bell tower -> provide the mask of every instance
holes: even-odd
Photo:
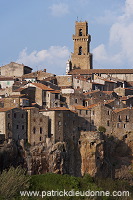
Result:
[[[71,57],[72,69],[77,69],[75,68],[82,69],[92,69],[92,54],[90,52],[90,45],[91,37],[88,33],[88,25],[87,21],[83,22],[77,22],[76,20],[75,25],[75,33],[72,38],[73,38],[74,44],[74,53],[71,54]]]

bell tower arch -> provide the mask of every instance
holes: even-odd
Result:
[[[73,38],[74,44],[74,51],[71,55],[72,70],[73,69],[79,68],[82,69],[92,69],[92,54],[90,52],[90,45],[91,37],[88,33],[88,23],[87,21],[83,22],[77,22],[76,20],[75,25],[75,33],[72,38]]]

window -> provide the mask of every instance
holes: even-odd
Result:
[[[76,97],[75,102],[76,103],[78,103],[78,99]]]
[[[95,113],[94,109],[92,112],[93,116]]]
[[[40,127],[40,134],[42,134],[42,127]]]
[[[10,123],[8,123],[8,130],[10,130]]]
[[[16,129],[19,129],[19,125],[18,126],[17,124]]]
[[[35,122],[36,120],[34,117],[33,121]]]
[[[121,116],[119,114],[118,119],[118,121],[121,122]]]
[[[94,125],[94,120],[91,120],[92,125]]]
[[[124,128],[126,128],[126,124],[124,124]]]
[[[79,80],[77,80],[77,83],[79,83]]]
[[[82,29],[79,29],[79,36],[82,36]]]
[[[86,115],[88,115],[88,110],[86,110]]]
[[[55,99],[58,99],[58,94],[55,94]]]
[[[34,126],[33,131],[34,135],[36,132],[36,128]]]
[[[8,113],[8,118],[10,118],[10,113]]]
[[[61,121],[59,121],[58,123],[59,127],[61,125]]]
[[[16,118],[16,113],[14,113],[14,118]]]
[[[68,77],[68,82],[70,82],[70,77]]]
[[[82,55],[82,47],[80,45],[79,50],[79,55]]]
[[[22,130],[24,130],[24,125],[22,125]]]
[[[110,121],[108,119],[107,124],[107,126],[110,126]]]
[[[24,114],[22,114],[21,117],[24,118]]]
[[[42,118],[40,118],[40,122],[42,122]]]
[[[126,122],[129,122],[129,117],[130,116],[126,115]]]
[[[120,128],[120,123],[117,123],[117,128]]]
[[[40,141],[42,141],[42,138],[40,136]]]
[[[108,109],[108,115],[110,115],[110,111]]]
[[[81,116],[81,109],[79,112]]]

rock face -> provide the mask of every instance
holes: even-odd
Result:
[[[76,176],[82,176],[88,173],[92,176],[96,177],[107,178],[107,177],[119,179],[126,179],[132,183],[133,173],[133,133],[128,133],[120,138],[117,138],[113,136],[109,136],[95,132],[82,132],[78,141],[60,142],[53,144],[49,141],[49,143],[42,143],[35,146],[26,147],[22,140],[19,146],[13,142],[0,146],[0,169],[1,171],[11,166],[15,166],[21,165],[26,168],[27,168],[28,174],[40,174],[49,172],[61,174],[68,174]]]
[[[104,161],[104,142],[101,138],[100,140],[100,135],[99,133],[91,132],[81,132],[80,143],[81,162],[81,174],[84,175],[87,173],[91,175],[91,176],[95,176],[100,169]]]

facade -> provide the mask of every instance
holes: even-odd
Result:
[[[39,109],[37,108],[32,107],[28,107],[23,109],[25,111],[27,111],[27,139],[28,143],[32,144],[30,145],[35,145],[40,143],[44,143],[46,142],[46,138],[48,138],[48,117],[45,116],[40,113],[39,114]]]
[[[77,22],[76,20],[75,25],[75,35],[73,35],[74,47],[74,51],[71,56],[71,60],[69,64],[71,65],[71,69],[77,69],[75,68],[84,69],[92,69],[92,54],[90,52],[90,45],[91,37],[88,33],[88,24],[85,20],[85,22]]]
[[[67,74],[72,75],[88,75],[92,76],[92,78],[94,81],[96,77],[97,79],[97,76],[99,76],[103,78],[113,78],[118,79],[122,81],[126,81],[129,82],[133,80],[133,69],[74,69],[72,70]]]
[[[0,134],[4,134],[5,135],[5,139],[8,141],[9,139],[14,140],[17,142],[21,140],[22,139],[24,139],[25,142],[27,138],[27,133],[26,112],[23,110],[16,108],[0,108]]]
[[[29,99],[26,98],[25,95],[21,94],[23,95],[11,95],[4,98],[3,99],[3,103],[5,108],[14,107],[22,107],[29,106]]]
[[[67,142],[71,140],[72,141],[78,141],[79,136],[78,123],[78,118],[77,113],[74,112],[64,107],[61,107],[57,108],[51,108],[47,110],[41,110],[40,112],[44,115],[49,117],[49,136],[51,139],[51,140],[53,143],[66,141]]]
[[[33,69],[27,66],[22,65],[24,64],[20,64],[13,62],[12,62],[4,66],[1,66],[0,69],[0,74],[1,76],[12,77],[20,77],[25,74],[31,73],[32,70]]]
[[[13,77],[0,77],[0,88],[4,89],[5,88],[11,87],[14,83],[14,81],[15,81]]]

